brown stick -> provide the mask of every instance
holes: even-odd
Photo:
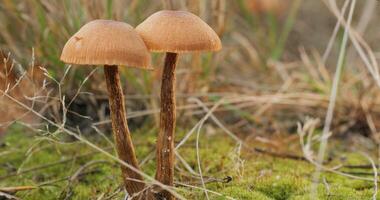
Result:
[[[130,132],[129,131],[127,123],[125,106],[118,68],[118,66],[108,66],[104,66],[104,71],[108,90],[109,94],[109,100],[111,116],[114,139],[116,144],[116,148],[119,158],[132,166],[137,169],[139,168],[133,145]],[[129,195],[130,196],[141,191],[145,188],[144,180],[142,176],[134,171],[122,165],[121,169],[125,187]]]
[[[162,77],[161,94],[161,102],[160,125],[160,129],[157,141],[157,168],[156,179],[162,183],[168,186],[173,186],[174,180],[174,135],[176,119],[176,114],[175,85],[175,71],[178,58],[178,54],[174,53],[167,53],[166,56],[164,69]],[[159,192],[157,196],[163,199],[170,200],[174,199],[173,195],[169,192],[164,190]]]

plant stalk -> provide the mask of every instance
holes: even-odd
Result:
[[[132,141],[131,136],[127,123],[125,106],[118,68],[118,66],[112,65],[105,65],[104,70],[109,97],[110,112],[112,124],[113,134],[115,142],[117,153],[119,158],[132,166],[136,169],[139,169],[139,167]],[[125,186],[125,188],[130,196],[131,196],[144,190],[145,186],[143,177],[139,174],[124,166],[121,166],[122,175]]]
[[[173,186],[174,178],[174,160],[175,156],[174,149],[174,136],[176,120],[176,110],[175,87],[176,84],[175,71],[178,59],[178,53],[167,53],[166,55],[164,68],[162,77],[161,94],[161,101],[160,124],[160,129],[157,141],[157,168],[156,179],[162,183],[168,186]],[[174,199],[173,195],[169,191],[163,190],[158,193],[157,196],[166,200],[170,200]]]

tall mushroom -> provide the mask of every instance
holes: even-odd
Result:
[[[220,39],[213,29],[209,26],[197,16],[191,13],[184,11],[163,10],[153,14],[136,27],[136,31],[141,35],[145,43],[150,51],[159,52],[166,52],[166,56],[165,61],[162,78],[161,93],[161,102],[160,129],[157,142],[157,168],[156,179],[162,183],[169,186],[173,186],[174,166],[174,137],[176,118],[175,80],[175,71],[179,53],[186,53],[208,51],[218,51],[222,47]],[[161,191],[158,195],[166,199],[173,199],[173,196],[167,191]]]
[[[133,145],[127,123],[124,98],[118,70],[118,65],[122,65],[134,67],[141,69],[149,69],[151,58],[148,50],[140,36],[136,32],[133,27],[125,23],[109,20],[95,20],[86,24],[76,33],[70,38],[64,47],[60,59],[66,63],[84,65],[104,65],[104,71],[108,91],[110,110],[114,139],[116,144],[116,148],[119,158],[135,168],[136,170],[131,169],[124,166],[121,167],[123,180],[127,191],[130,196],[144,190],[145,185],[142,176],[136,172],[139,168]]]

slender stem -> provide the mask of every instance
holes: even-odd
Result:
[[[320,177],[325,156],[325,152],[327,148],[330,131],[331,124],[334,117],[334,110],[336,103],[337,95],[339,87],[341,76],[343,72],[346,56],[346,52],[349,39],[349,34],[352,20],[356,4],[356,0],[351,0],[351,4],[347,20],[347,24],[345,27],[343,38],[340,49],[336,71],[334,77],[330,94],[328,109],[326,115],[324,126],[321,137],[321,141],[319,147],[318,154],[316,160],[317,165],[316,166],[316,170],[313,175],[313,183],[311,187],[310,197],[315,197],[317,193],[318,182],[320,181]]]
[[[109,94],[109,101],[113,132],[116,148],[119,158],[132,166],[137,169],[139,168],[132,141],[130,132],[129,131],[127,123],[125,106],[118,68],[119,67],[114,65],[110,66],[104,66],[104,71],[108,90]],[[143,190],[144,190],[145,186],[142,176],[126,167],[122,166],[121,168],[122,172],[123,180],[127,191],[130,196]]]
[[[169,186],[173,186],[174,178],[174,133],[175,129],[176,117],[175,80],[175,70],[178,58],[178,54],[174,53],[166,53],[165,64],[162,77],[161,94],[161,102],[160,125],[160,129],[157,141],[157,168],[156,179],[162,183]],[[160,197],[167,200],[171,200],[175,198],[167,191],[162,191],[157,195]]]

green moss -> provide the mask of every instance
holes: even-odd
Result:
[[[287,175],[281,176],[280,175],[273,177],[274,176],[260,178],[256,183],[255,185],[255,189],[261,192],[274,199],[279,200],[284,200],[288,199],[291,195],[296,194],[303,193],[303,189],[306,185],[304,180]]]
[[[0,147],[0,152],[8,153],[0,157],[0,177],[11,174],[18,170],[22,171],[52,163],[56,164],[29,172],[0,179],[0,187],[19,186],[24,185],[39,186],[38,189],[16,193],[19,198],[32,200],[65,198],[78,199],[95,199],[101,195],[107,196],[117,191],[121,184],[119,167],[109,158],[96,152],[87,146],[77,142],[65,143],[56,143],[50,140],[41,140],[41,136],[29,133],[24,129],[16,126],[11,129],[12,133],[7,135],[3,140],[6,146]],[[310,199],[309,193],[311,176],[315,169],[313,165],[303,161],[276,158],[269,156],[253,154],[246,151],[239,152],[235,142],[222,135],[205,135],[202,132],[199,152],[204,179],[208,190],[214,191],[219,194],[208,193],[211,199],[218,200],[232,198],[236,199],[281,200],[299,200]],[[329,186],[328,190],[324,184],[318,184],[318,199],[338,200],[343,199],[371,199],[373,192],[373,183],[368,181],[355,180],[329,173],[322,174]],[[145,159],[149,154],[154,153],[155,132],[149,133],[144,130],[140,130],[144,133],[137,133],[133,135],[139,160]],[[179,149],[179,153],[193,170],[198,174],[197,152],[195,146],[195,138],[193,135],[187,143]],[[186,169],[184,164],[177,159],[176,182],[202,187],[199,177],[191,173]],[[205,199],[203,190],[185,187],[178,187],[177,191],[189,199]],[[155,161],[153,157],[146,161],[142,167],[145,173],[151,176],[155,175]],[[359,154],[345,154],[347,164],[360,164],[366,160]],[[69,182],[68,179],[87,163],[101,161],[88,167],[84,170],[86,174]],[[106,142],[99,141],[95,143],[113,154],[113,151]],[[232,177],[232,181],[225,183],[218,181],[228,176]],[[123,194],[119,191],[113,199],[121,199]],[[176,141],[181,139],[186,131],[182,131]],[[338,164],[340,160],[333,160],[332,165]],[[368,170],[360,170],[364,172],[371,172]]]
[[[334,200],[346,200],[348,199],[353,200],[372,199],[373,191],[367,190],[359,191],[348,187],[344,187],[339,185],[330,185],[330,187],[328,191],[325,187],[326,186],[320,185],[318,189],[318,199],[325,200],[323,199]],[[312,199],[309,193],[306,193],[302,195],[294,195],[289,199],[292,200],[307,200]]]
[[[226,199],[227,196],[229,197],[231,197],[235,199],[246,199],[265,200],[271,200],[271,198],[262,193],[257,191],[253,191],[248,188],[245,188],[241,186],[230,186],[232,187],[227,187],[223,189],[220,191],[219,192],[225,195],[227,195],[225,196],[223,196],[215,197],[216,200],[222,200]]]

